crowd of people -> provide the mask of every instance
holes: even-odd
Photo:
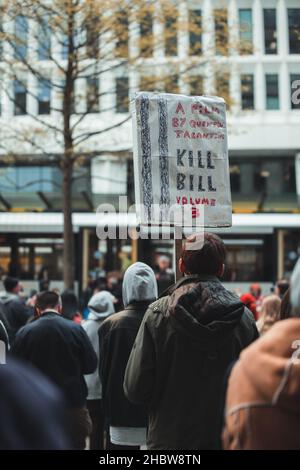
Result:
[[[7,363],[0,366],[1,400],[0,449],[132,449],[168,450],[229,449],[296,449],[300,447],[300,439],[296,428],[299,423],[300,361],[300,260],[296,265],[291,281],[280,280],[268,295],[263,296],[260,285],[252,284],[248,293],[239,296],[225,288],[221,282],[226,260],[226,250],[223,241],[215,234],[205,233],[203,248],[191,250],[196,234],[185,241],[178,267],[182,277],[174,283],[166,259],[161,258],[160,277],[145,263],[137,262],[126,268],[122,286],[99,279],[84,291],[80,302],[73,291],[67,290],[61,293],[47,285],[47,290],[32,292],[28,299],[20,295],[20,281],[7,276],[4,280],[4,292],[0,294],[0,339],[6,347]]]

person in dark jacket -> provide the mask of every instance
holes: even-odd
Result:
[[[8,326],[8,334],[11,342],[13,341],[16,334],[19,329],[26,324],[31,315],[31,309],[25,305],[25,301],[19,295],[21,288],[20,281],[16,278],[7,276],[4,280],[3,285],[4,283],[5,292],[0,292],[0,300],[4,306],[4,313]]]
[[[56,384],[57,384],[64,394],[70,426],[70,432],[74,448],[82,450],[85,446],[85,440],[91,431],[91,421],[86,407],[87,387],[83,375],[93,373],[97,365],[97,357],[89,339],[81,326],[64,318],[60,315],[61,309],[61,303],[58,294],[50,291],[38,293],[36,305],[36,320],[22,328],[17,334],[11,350],[12,354],[34,365]]]
[[[224,272],[226,251],[223,241],[215,234],[205,233],[202,248],[194,249],[198,237],[194,235],[187,239],[178,267],[184,275],[169,291],[167,295],[150,305],[145,315],[130,356],[125,375],[124,386],[125,394],[132,403],[148,406],[149,412],[149,426],[147,440],[147,448],[161,450],[185,450],[216,449],[221,447],[222,395],[224,377],[229,364],[239,356],[241,350],[258,338],[258,333],[252,313],[243,305],[237,296],[224,288],[219,279]]]
[[[109,433],[108,449],[137,449],[146,444],[147,412],[145,407],[131,404],[125,396],[123,388],[124,374],[129,356],[145,312],[150,303],[157,298],[157,283],[153,270],[144,263],[136,262],[126,270],[123,281],[122,294],[125,310],[111,316],[106,319],[101,326],[99,332],[100,356],[100,374],[102,382],[104,405]]]
[[[0,417],[0,450],[58,450],[73,449],[67,435],[65,426],[63,398],[59,390],[43,375],[36,369],[27,364],[25,365],[9,357],[7,364],[0,367]]]

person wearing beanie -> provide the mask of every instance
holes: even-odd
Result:
[[[100,355],[100,375],[102,379],[103,397],[108,431],[107,448],[112,449],[138,449],[146,444],[147,414],[146,407],[131,404],[125,395],[123,388],[124,375],[128,360],[137,334],[145,313],[150,303],[156,299],[158,294],[157,283],[153,270],[146,264],[137,261],[126,270],[123,281],[122,294],[124,310],[111,316],[104,321],[99,331]]]
[[[258,340],[242,352],[239,360],[233,368],[228,381],[225,415],[225,424],[223,432],[223,447],[227,450],[291,450],[300,448],[300,436],[299,432],[300,420],[300,307],[300,261],[298,261],[291,277],[291,317],[278,322]]]
[[[90,438],[90,450],[102,450],[104,442],[104,419],[102,401],[102,387],[97,366],[95,372],[84,377],[88,388],[87,406],[93,425],[93,429]],[[93,346],[99,362],[99,348],[98,331],[104,320],[115,312],[113,304],[113,297],[108,291],[104,290],[93,295],[88,304],[88,308],[89,312],[87,320],[83,321],[82,325],[86,332]]]

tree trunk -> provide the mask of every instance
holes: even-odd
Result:
[[[74,239],[72,219],[72,184],[73,164],[69,161],[65,161],[62,169],[63,173],[62,195],[63,197],[63,220],[64,218],[63,233],[64,246],[63,253],[63,280],[65,289],[74,289],[75,262],[74,243]]]

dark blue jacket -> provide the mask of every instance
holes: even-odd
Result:
[[[79,325],[67,319],[52,311],[47,311],[40,317],[31,323],[23,327],[17,334],[11,350],[12,354],[33,364],[56,384],[57,384],[64,393],[66,401],[69,407],[80,407],[84,405],[87,395],[87,387],[83,375],[92,373],[96,369],[97,363],[97,357],[90,341],[83,328]]]

